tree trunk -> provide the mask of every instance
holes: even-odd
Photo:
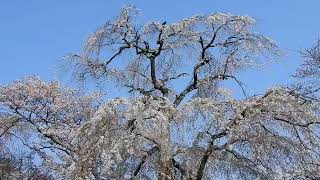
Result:
[[[175,179],[175,175],[174,166],[172,159],[172,147],[170,137],[170,122],[171,118],[168,118],[162,122],[161,132],[160,137],[161,141],[160,154],[159,170],[158,179],[161,180],[171,180]],[[169,113],[168,113],[167,117],[171,114]]]
[[[158,180],[174,180],[175,178],[173,162],[170,160],[164,161],[164,163],[161,159],[160,161],[160,165],[159,169]]]

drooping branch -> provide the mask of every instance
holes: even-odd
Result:
[[[128,46],[123,46],[119,48],[118,52],[113,55],[110,59],[105,62],[106,67],[109,63],[110,63],[119,55],[126,49],[130,48],[130,46],[126,45]]]
[[[29,117],[27,117],[21,113],[20,114],[19,108],[14,108],[15,113],[21,117],[23,119],[32,125],[36,130],[39,133],[53,143],[63,148],[59,148],[59,149],[64,151],[67,154],[72,157],[73,157],[71,153],[75,151],[70,147],[65,144],[62,143],[62,142],[52,135],[46,133],[41,130],[41,129],[32,119],[33,112],[30,112],[28,116]]]
[[[226,74],[217,74],[219,75],[210,76],[206,78],[198,80],[198,79],[196,74],[195,79],[198,81],[194,81],[194,83],[189,85],[189,86],[177,96],[174,102],[174,105],[177,106],[178,106],[186,95],[190,92],[196,89],[197,89],[197,84],[204,82],[206,82],[208,79],[211,82],[215,80],[226,80],[230,78],[236,81],[239,86],[240,86],[241,90],[245,97],[248,97],[242,84],[241,81],[240,81],[234,76]],[[200,63],[199,66],[201,65]],[[196,67],[198,67],[197,65]]]

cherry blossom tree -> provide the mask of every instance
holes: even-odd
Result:
[[[65,88],[56,82],[46,83],[35,77],[29,77],[0,88],[1,142],[6,142],[11,138],[16,138],[32,152],[41,158],[42,166],[49,169],[56,179],[232,179],[317,179],[320,162],[320,136],[319,101],[307,101],[298,92],[282,87],[272,88],[262,95],[248,96],[237,76],[238,72],[268,63],[271,58],[280,54],[278,47],[270,38],[252,31],[255,20],[248,16],[239,16],[223,13],[193,16],[174,23],[164,22],[151,22],[140,26],[138,18],[139,12],[135,7],[129,6],[122,10],[119,16],[106,23],[89,37],[82,52],[70,54],[65,58],[77,80],[95,80],[109,83],[117,87],[127,89],[132,96],[117,98],[100,103],[99,94],[83,95],[77,91]],[[230,90],[223,87],[223,81],[234,81],[246,98],[240,99],[233,98]]]
[[[319,97],[320,85],[319,81],[320,71],[320,38],[319,40],[318,38],[311,48],[308,48],[304,50],[301,50],[300,53],[304,59],[304,61],[298,69],[296,75],[295,73],[295,77],[299,80],[297,84],[295,86],[296,91],[307,100],[310,101],[319,101]]]
[[[26,148],[18,150],[31,155],[19,157],[19,159],[24,159],[29,158],[31,163],[36,159],[40,159],[44,168],[48,168],[52,171],[58,171],[62,162],[68,163],[65,159],[73,158],[74,148],[71,142],[74,137],[76,129],[80,127],[82,123],[90,119],[93,114],[96,110],[98,102],[96,102],[98,95],[96,94],[86,96],[82,96],[79,92],[63,87],[58,82],[46,83],[34,76],[30,76],[20,81],[16,81],[8,85],[0,87],[0,117],[1,121],[0,132],[0,146],[1,158],[8,159],[18,159],[11,153],[13,144],[17,141]]]
[[[22,179],[43,180],[53,180],[53,177],[48,174],[40,167],[35,166],[33,162],[32,161],[32,155],[30,154],[23,154],[15,155],[8,153],[1,152],[0,167],[0,175],[1,179]]]

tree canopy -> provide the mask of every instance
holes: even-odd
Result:
[[[139,24],[139,12],[134,6],[128,6],[122,10],[118,16],[107,22],[97,30],[91,34],[80,53],[71,53],[64,59],[71,69],[73,76],[76,80],[91,80],[110,83],[106,89],[117,88],[124,88],[133,95],[109,100],[102,99],[100,93],[88,94],[65,87],[57,82],[46,83],[34,75],[0,87],[0,165],[11,169],[7,171],[0,170],[4,177],[36,177],[33,172],[45,179],[219,179],[317,179],[320,162],[320,134],[319,103],[317,93],[317,83],[312,91],[304,90],[309,86],[303,81],[294,87],[271,87],[265,94],[252,96],[247,95],[237,75],[240,71],[267,64],[271,60],[282,53],[272,39],[253,31],[255,20],[248,16],[241,16],[224,13],[215,13],[207,15],[197,15],[174,22],[154,22]],[[317,79],[319,60],[319,45],[302,52],[307,62],[297,71],[297,77],[303,78],[308,77]],[[13,150],[9,147],[14,143],[20,143],[30,155],[31,164],[37,161],[38,165],[30,170],[23,163],[12,165],[15,161],[9,158]],[[243,99],[235,98],[227,87],[223,87],[223,81],[233,81],[244,95]]]

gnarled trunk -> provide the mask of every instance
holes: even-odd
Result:
[[[158,177],[159,180],[171,180],[175,179],[175,175],[174,166],[172,159],[172,147],[170,137],[170,126],[171,118],[168,118],[162,122],[161,125],[161,132],[160,137],[161,141],[160,153],[160,157]]]

